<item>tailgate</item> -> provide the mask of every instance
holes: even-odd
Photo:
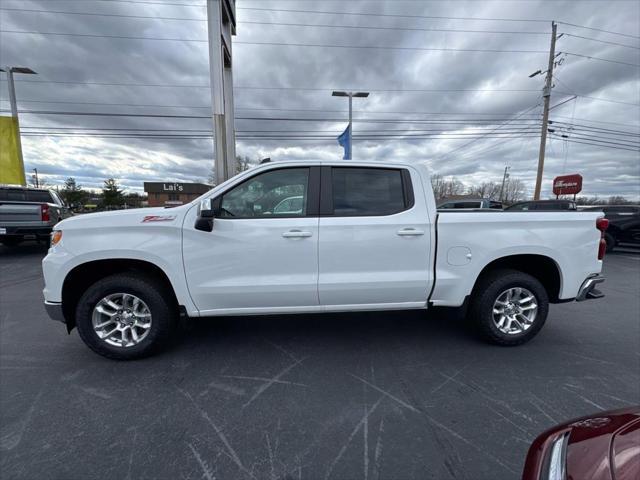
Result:
[[[37,203],[28,203],[0,202],[0,224],[4,226],[21,224],[26,223],[41,222],[41,205]]]

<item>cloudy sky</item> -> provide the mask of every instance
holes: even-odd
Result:
[[[475,1],[237,0],[237,32],[233,44],[237,143],[237,153],[255,160],[268,156],[274,159],[342,158],[342,151],[334,139],[346,126],[347,99],[331,97],[331,90],[367,90],[371,97],[354,101],[354,159],[396,159],[427,162],[434,173],[456,177],[468,184],[501,180],[505,164],[533,190],[537,161],[544,75],[528,78],[536,70],[546,70],[552,20],[559,21],[558,59],[551,104],[561,104],[551,111],[554,133],[548,142],[543,195],[549,195],[554,175],[578,172],[584,176],[584,195],[640,197],[640,67],[640,1]],[[71,175],[84,187],[97,188],[106,177],[115,177],[130,191],[141,191],[142,181],[206,181],[212,166],[209,75],[205,0],[0,0],[0,64],[32,67],[38,76],[16,76],[26,169],[35,168],[55,186]],[[0,110],[9,109],[5,77],[0,84]],[[59,112],[115,113],[120,115],[63,115]]]

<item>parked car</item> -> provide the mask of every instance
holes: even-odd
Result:
[[[531,445],[526,458],[522,480],[563,480],[567,479],[612,480],[637,480],[640,476],[640,406],[599,413],[595,415],[575,419],[552,428],[538,436]]]
[[[29,236],[41,241],[48,241],[54,225],[60,221],[70,216],[70,211],[56,192],[52,190],[10,186],[0,186],[0,242],[6,246],[16,246]]]
[[[536,201],[528,201],[516,203],[504,209],[507,211],[560,211],[558,210],[576,211],[577,207],[575,202],[570,200],[540,200]]]
[[[109,358],[131,359],[155,352],[170,339],[179,314],[197,317],[236,315],[463,307],[487,340],[500,345],[517,345],[532,339],[545,324],[550,303],[602,297],[596,286],[604,281],[601,271],[605,245],[602,234],[607,222],[599,212],[582,213],[534,212],[512,215],[500,212],[436,211],[428,170],[424,166],[400,163],[295,161],[266,163],[235,176],[191,203],[168,210],[160,208],[94,213],[63,220],[56,228],[49,253],[43,261],[45,306],[51,317],[64,322],[69,330],[76,327],[88,347]],[[275,211],[282,200],[302,195],[301,211]]]
[[[604,205],[602,206],[586,206],[581,208],[582,210],[589,211],[602,211],[606,218],[610,219],[627,218],[634,216],[640,216],[640,206],[634,205]]]
[[[607,247],[607,252],[611,252],[615,248],[619,246],[640,246],[640,215],[636,215],[629,217],[616,217],[609,220],[609,226],[605,234],[605,239]]]
[[[448,200],[439,204],[437,207],[438,210],[443,209],[489,209],[502,210],[503,206],[502,202],[488,199],[458,199],[456,200]]]

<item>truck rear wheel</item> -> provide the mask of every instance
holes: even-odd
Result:
[[[520,345],[532,339],[544,325],[548,313],[549,303],[547,292],[543,286],[535,277],[516,270],[497,270],[482,277],[474,290],[474,296],[471,301],[469,313],[473,322],[484,338],[492,343],[507,346]]]
[[[117,274],[105,278],[90,286],[80,299],[76,311],[76,324],[80,336],[87,346],[100,355],[114,359],[127,360],[145,357],[162,349],[170,339],[176,323],[176,309],[167,290],[151,279],[133,274]]]
[[[609,233],[605,232],[606,252],[606,253],[610,253],[616,246],[616,241],[614,237]]]

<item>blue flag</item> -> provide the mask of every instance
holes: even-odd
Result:
[[[351,159],[351,153],[350,130],[350,126],[347,126],[343,133],[337,137],[338,142],[340,146],[344,147],[344,154],[343,159]]]

